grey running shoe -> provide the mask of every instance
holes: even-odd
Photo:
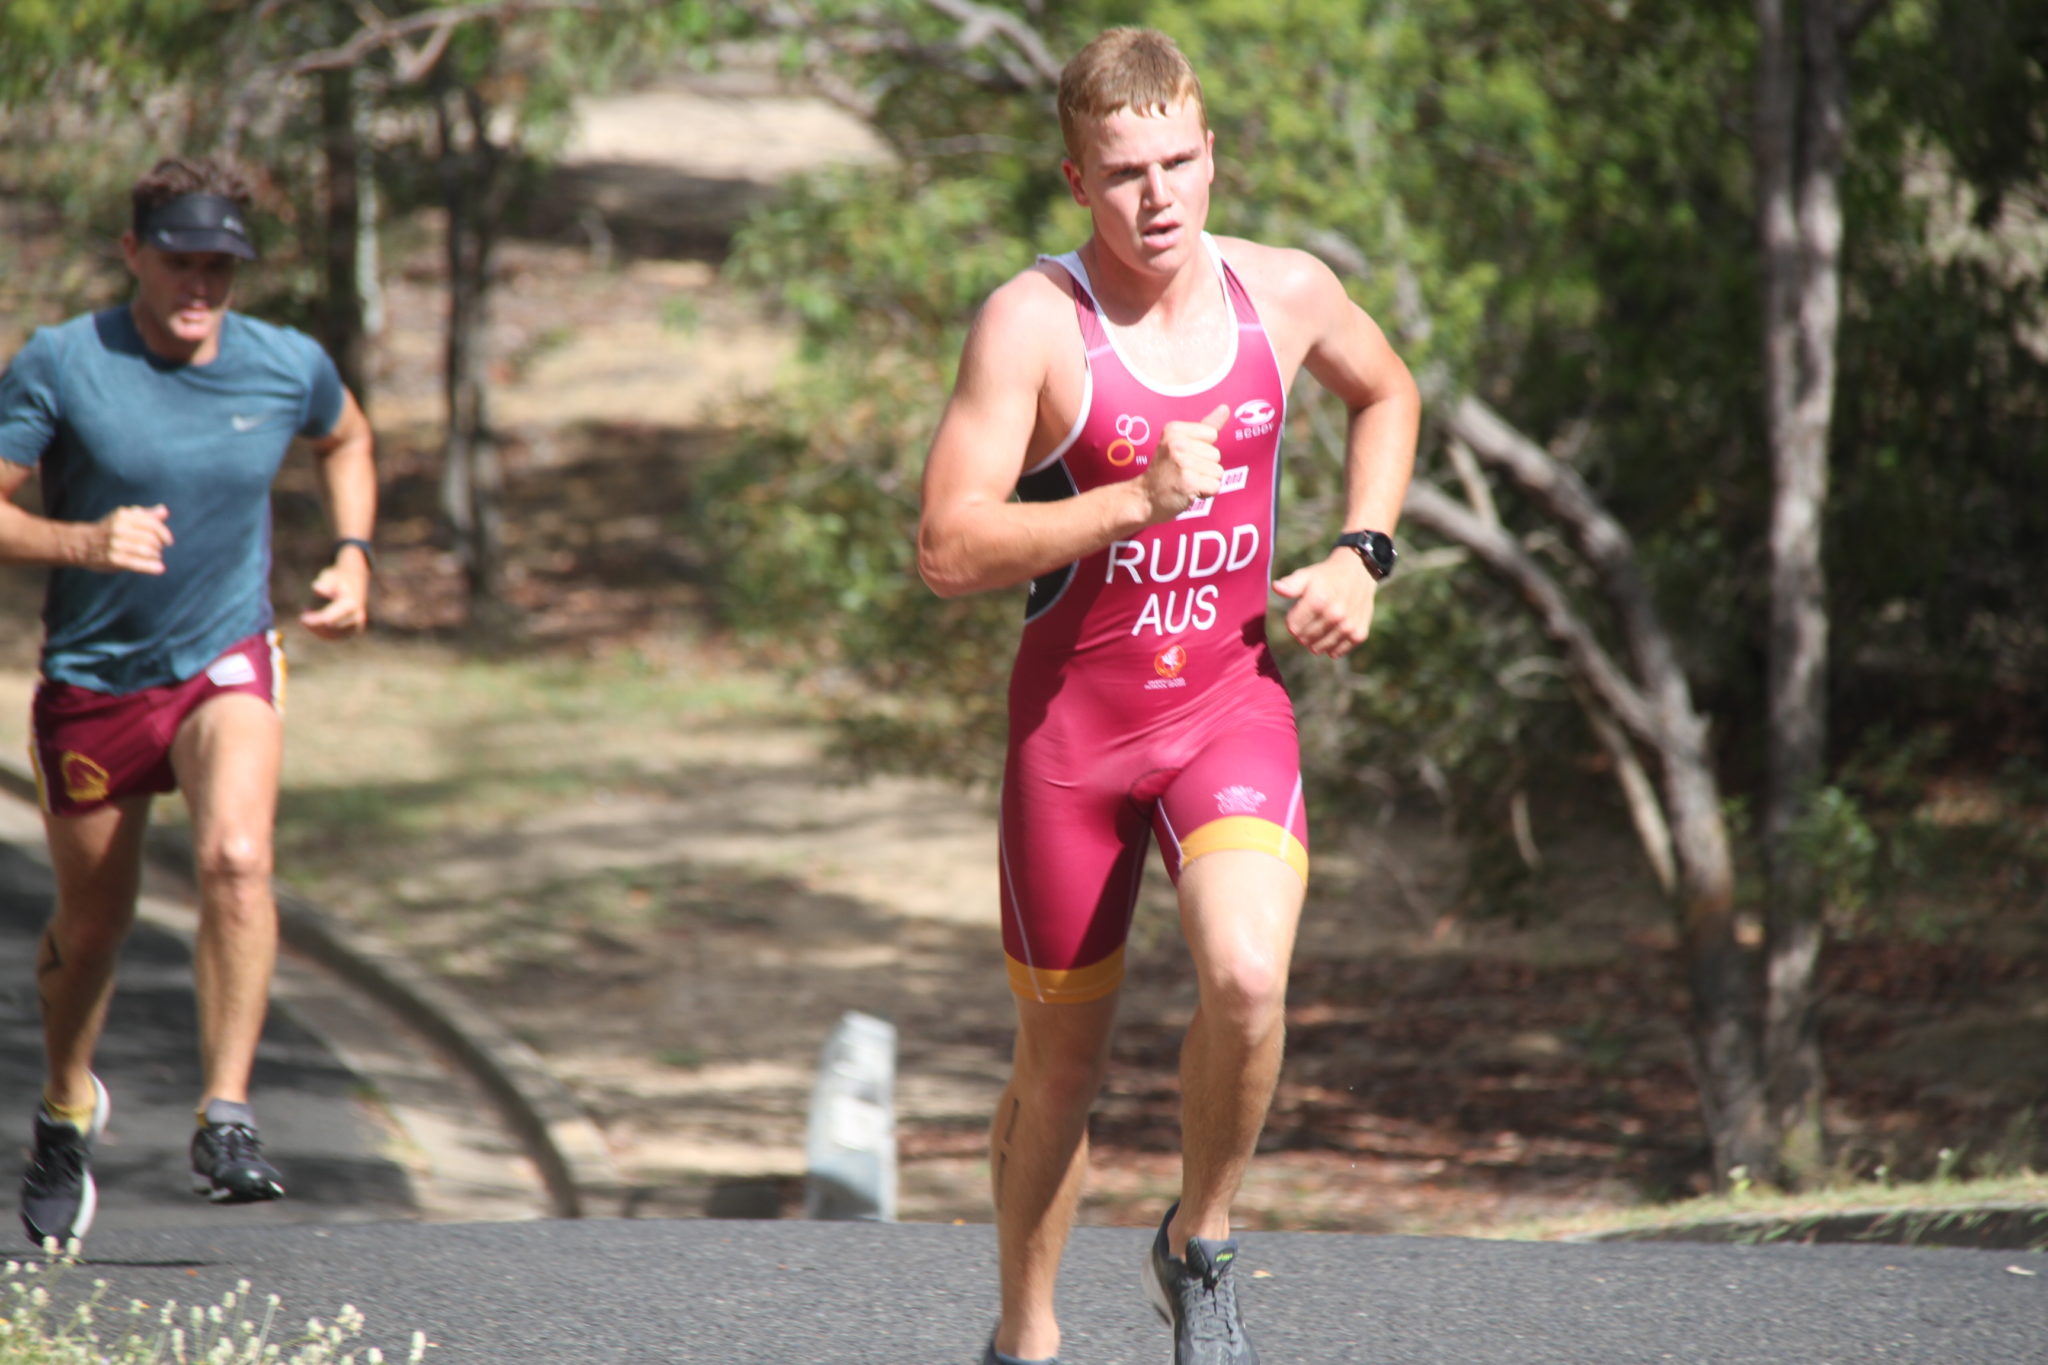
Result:
[[[269,1201],[283,1197],[285,1191],[280,1173],[263,1158],[261,1144],[249,1105],[216,1099],[207,1102],[202,1121],[191,1142],[192,1190],[216,1203],[234,1204]]]
[[[1057,1358],[1047,1358],[1035,1360],[1026,1360],[1006,1355],[996,1350],[992,1336],[980,1365],[1059,1365]]]
[[[30,1241],[39,1247],[52,1238],[61,1245],[87,1234],[95,1215],[97,1201],[96,1186],[89,1168],[93,1145],[104,1130],[110,1111],[110,1100],[102,1083],[93,1075],[95,1109],[88,1128],[82,1131],[76,1124],[51,1118],[39,1103],[33,1122],[31,1155],[21,1183],[21,1220]]]
[[[1235,1296],[1233,1269],[1238,1250],[1236,1240],[1188,1239],[1184,1259],[1172,1256],[1166,1235],[1178,1204],[1167,1211],[1145,1262],[1143,1277],[1149,1300],[1174,1332],[1173,1365],[1258,1365],[1258,1356],[1245,1335]]]

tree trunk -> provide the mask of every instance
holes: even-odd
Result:
[[[321,313],[321,340],[336,364],[343,381],[366,408],[370,402],[367,368],[367,329],[364,315],[359,240],[363,221],[361,144],[353,68],[323,73],[319,82],[326,184],[323,265],[325,287]]]
[[[1446,423],[1485,462],[1506,472],[1568,535],[1595,570],[1598,587],[1634,663],[1634,677],[1626,675],[1549,574],[1499,525],[1421,482],[1409,488],[1405,519],[1460,544],[1521,595],[1561,650],[1589,713],[1657,756],[1660,819],[1637,822],[1654,865],[1663,849],[1648,836],[1667,829],[1690,1002],[1688,1026],[1715,1184],[1723,1187],[1737,1174],[1770,1170],[1774,1147],[1765,1097],[1753,973],[1734,931],[1732,858],[1704,720],[1695,709],[1671,642],[1641,583],[1631,542],[1575,474],[1469,394],[1447,404]]]
[[[1817,970],[1822,938],[1822,893],[1807,836],[1825,772],[1828,617],[1822,543],[1840,306],[1841,176],[1847,109],[1841,18],[1834,0],[1805,0],[1794,23],[1781,0],[1757,0],[1759,43],[1755,152],[1763,265],[1766,422],[1774,487],[1769,537],[1771,602],[1767,675],[1767,778],[1762,825],[1767,884],[1764,1042],[1769,1108],[1782,1137],[1774,1179],[1792,1186],[1810,1181],[1826,1160],[1820,1107],[1824,1084],[1817,1030]]]
[[[490,141],[487,109],[472,90],[444,91],[436,106],[441,138],[440,161],[445,211],[449,309],[445,353],[446,429],[443,456],[442,504],[468,584],[471,615],[491,613],[501,601],[503,532],[502,511],[502,469],[488,419],[486,352],[489,293],[496,237],[495,212],[504,153]]]
[[[1758,1177],[1773,1171],[1776,1139],[1761,1055],[1754,974],[1735,932],[1733,866],[1718,787],[1704,743],[1706,725],[1695,715],[1659,754],[1663,761],[1662,790],[1671,826],[1679,877],[1678,908],[1690,1006],[1689,1025],[1704,1122],[1712,1148],[1714,1186],[1722,1190],[1743,1176]]]

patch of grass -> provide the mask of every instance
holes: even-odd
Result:
[[[370,640],[311,656],[293,675],[285,777],[278,816],[277,857],[283,875],[317,898],[386,899],[415,852],[443,835],[494,828],[583,802],[597,802],[674,781],[677,736],[803,722],[811,717],[809,700],[782,680],[724,662],[696,667],[697,640],[629,644],[587,658],[556,653],[484,659],[440,645]],[[178,802],[164,802],[158,816],[176,823]]]
[[[155,1305],[134,1298],[121,1305],[109,1301],[110,1285],[96,1278],[82,1298],[66,1291],[79,1263],[76,1241],[64,1252],[51,1247],[49,1262],[8,1260],[0,1269],[6,1280],[4,1305],[0,1305],[0,1365],[154,1365],[161,1361],[203,1361],[229,1365],[381,1365],[386,1359],[379,1347],[353,1347],[366,1322],[355,1306],[344,1304],[331,1322],[310,1318],[295,1335],[279,1321],[283,1302],[274,1293],[257,1300],[245,1279],[213,1305],[182,1306],[172,1300]],[[430,1346],[423,1333],[414,1332],[406,1365],[419,1365]]]
[[[1697,1224],[1741,1221],[1794,1223],[1829,1215],[1878,1210],[1927,1210],[1973,1206],[2048,1205],[2048,1175],[2025,1172],[2015,1175],[1966,1180],[1937,1180],[1903,1184],[1863,1181],[1789,1194],[1755,1189],[1652,1206],[1603,1209],[1513,1223],[1474,1232],[1475,1236],[1507,1240],[1587,1240],[1604,1236],[1678,1229]]]

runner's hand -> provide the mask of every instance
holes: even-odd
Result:
[[[1273,582],[1273,590],[1293,601],[1284,620],[1290,633],[1313,653],[1339,659],[1364,642],[1369,635],[1378,585],[1354,551],[1340,547],[1324,561],[1303,567]]]
[[[174,542],[167,525],[168,508],[160,504],[152,507],[126,506],[117,508],[92,525],[86,543],[86,556],[80,567],[99,572],[129,572],[154,575],[164,574],[163,551]]]
[[[312,583],[312,592],[326,601],[324,606],[301,613],[300,622],[320,638],[330,640],[342,639],[360,632],[367,627],[370,570],[359,555],[352,555],[325,568]]]
[[[1201,422],[1168,421],[1141,480],[1148,507],[1148,524],[1170,520],[1185,511],[1197,499],[1215,496],[1221,489],[1222,465],[1216,442],[1230,411],[1229,404],[1221,404]]]

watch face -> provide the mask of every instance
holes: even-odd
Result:
[[[1356,550],[1374,579],[1383,579],[1390,573],[1398,556],[1390,537],[1382,532],[1347,532],[1338,538],[1337,544]]]

